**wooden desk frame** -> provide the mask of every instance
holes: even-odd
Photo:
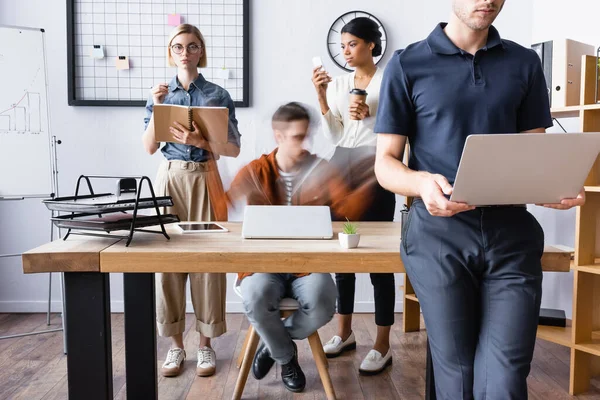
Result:
[[[152,234],[139,234],[128,248],[122,240],[99,238],[73,237],[66,241],[58,240],[22,254],[24,273],[64,272],[67,310],[68,385],[70,398],[113,399],[109,273],[124,272],[125,335],[127,398],[156,399],[158,395],[157,380],[156,329],[154,272],[161,272],[354,272],[405,272],[399,254],[400,224],[392,222],[360,222],[361,242],[358,249],[344,250],[336,240],[293,241],[289,240],[245,240],[241,238],[241,223],[223,223],[230,232],[198,235],[182,235],[171,225],[167,230],[171,236],[171,242]],[[571,254],[548,246],[541,261],[545,270],[569,270]],[[419,319],[419,304],[411,309],[405,308],[404,320]],[[340,232],[342,223],[334,223],[334,232]]]

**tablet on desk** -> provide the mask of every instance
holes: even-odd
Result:
[[[229,230],[216,223],[212,222],[191,222],[189,223],[178,223],[177,225],[181,232],[185,234],[196,233],[226,232]]]

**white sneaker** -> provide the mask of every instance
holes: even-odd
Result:
[[[378,374],[384,370],[387,366],[392,364],[392,353],[390,348],[387,353],[383,358],[381,353],[373,349],[369,351],[369,352],[365,358],[361,363],[359,369],[359,373],[363,375],[374,375]]]
[[[342,341],[342,338],[339,336],[334,336],[323,346],[323,350],[327,358],[333,358],[337,357],[343,353],[344,351],[356,349],[356,342],[354,332],[352,332],[346,341]]]
[[[182,365],[186,357],[186,354],[184,350],[179,348],[173,348],[168,351],[166,359],[161,368],[161,372],[164,377],[173,377],[179,375],[181,371]]]
[[[197,375],[203,377],[211,376],[215,373],[216,369],[216,355],[214,350],[210,347],[204,346],[198,350],[197,355],[198,360],[197,367]]]

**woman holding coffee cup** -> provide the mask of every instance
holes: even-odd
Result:
[[[352,189],[368,180],[373,182],[373,194],[370,199],[364,199],[370,203],[366,213],[361,217],[361,221],[393,221],[396,195],[384,189],[377,183],[374,172],[376,137],[373,130],[379,99],[379,90],[384,72],[375,65],[373,58],[381,55],[381,35],[377,23],[368,18],[360,17],[349,21],[341,30],[341,53],[349,66],[355,68],[353,72],[332,79],[320,66],[313,69],[312,80],[316,90],[323,118],[323,124],[326,137],[337,146],[331,161],[345,177]],[[392,361],[389,341],[390,329],[394,322],[395,289],[394,274],[369,274],[374,288],[375,310],[375,320],[377,327],[377,336],[374,346],[362,362],[358,371],[362,374],[372,375],[383,371]],[[337,308],[338,333],[324,345],[324,350],[328,358],[337,357],[345,351],[357,348],[351,325],[354,306],[355,274],[336,274],[336,282],[338,291]]]

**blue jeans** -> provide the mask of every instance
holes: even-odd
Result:
[[[527,400],[527,379],[534,350],[541,297],[542,270],[541,264],[544,242],[544,234],[538,222],[525,208],[513,207],[478,208],[449,218],[431,216],[420,199],[413,203],[403,229],[401,253],[406,270],[420,302],[430,344],[434,370],[437,396],[438,400]]]
[[[294,352],[292,340],[306,338],[331,320],[335,312],[336,288],[332,278],[329,274],[314,273],[303,277],[297,277],[292,274],[276,274],[258,273],[244,278],[241,282],[240,286],[247,317],[269,350],[272,358],[280,365],[288,364],[293,358]],[[300,307],[291,316],[282,321],[280,316],[279,303],[285,296],[299,301]]]

